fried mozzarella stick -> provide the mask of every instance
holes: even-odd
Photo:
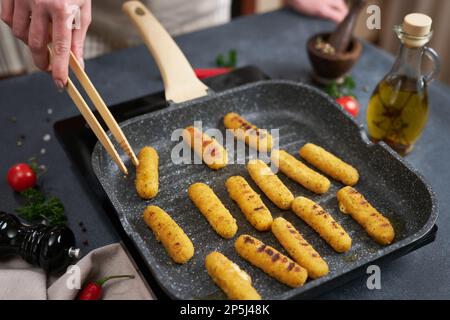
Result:
[[[207,255],[205,262],[206,268],[208,273],[213,280],[225,293],[230,300],[261,300],[261,297],[252,285],[251,277],[236,264],[234,263],[221,253],[214,251]]]
[[[339,181],[346,185],[354,186],[358,182],[359,178],[359,174],[357,170],[353,167],[327,151],[321,147],[311,143],[307,143],[299,151],[302,158],[303,158],[311,164],[326,174]]]
[[[272,216],[269,210],[265,205],[258,194],[254,191],[243,177],[239,176],[232,176],[226,180],[226,186],[231,199],[235,201],[251,225],[259,231],[264,231],[269,230],[273,220]]]
[[[326,193],[329,189],[330,185],[330,181],[325,177],[317,172],[311,169],[284,150],[273,150],[271,156],[271,160],[280,170],[282,172],[291,179],[295,181],[307,189],[318,194],[322,194]]]
[[[373,207],[358,191],[351,187],[347,186],[337,192],[337,198],[339,202],[339,207],[342,212],[346,214],[350,214],[351,217],[358,222],[375,241],[380,244],[385,245],[392,243],[395,236],[394,230],[389,220]]]
[[[153,231],[157,240],[161,242],[169,255],[176,263],[184,264],[194,256],[194,248],[192,242],[177,223],[162,209],[156,206],[148,206],[144,211],[143,218],[146,223]]]
[[[307,270],[308,276],[314,279],[321,277],[329,273],[329,269],[327,263],[323,260],[319,254],[301,235],[292,224],[282,217],[278,217],[273,222],[271,228],[273,233],[280,243],[294,260],[301,266]]]
[[[292,209],[297,216],[298,216],[317,232],[334,250],[341,253],[349,250],[351,246],[352,241],[350,237],[342,227],[334,220],[330,214],[326,212],[323,208],[311,200],[304,197],[297,197],[292,204]]]
[[[203,183],[194,183],[188,189],[188,195],[216,232],[225,239],[231,238],[235,235],[238,229],[236,221],[228,210],[210,187]]]
[[[157,151],[153,147],[146,146],[141,149],[138,155],[139,164],[136,168],[136,172],[135,187],[138,194],[141,198],[146,199],[150,199],[156,196],[158,192],[159,184],[158,163],[159,159]]]
[[[292,201],[294,200],[294,196],[290,191],[278,177],[277,175],[273,173],[269,167],[261,160],[250,160],[247,166],[247,169],[250,175],[253,180],[272,202],[281,209],[285,210],[290,209]]]
[[[248,145],[253,148],[263,152],[271,151],[273,144],[272,137],[267,130],[262,130],[257,127],[246,120],[236,113],[228,113],[224,118],[224,126],[228,129],[232,129],[235,136],[239,139],[243,141]]]
[[[228,155],[224,147],[217,142],[217,141],[201,131],[194,127],[191,126],[184,129],[183,134],[184,141],[189,145],[208,167],[214,170],[217,170],[226,166],[228,162]]]
[[[287,285],[295,288],[303,285],[307,278],[308,274],[306,270],[271,246],[268,246],[255,238],[248,235],[242,235],[235,241],[235,248],[239,255],[255,266],[259,268],[272,277]]]

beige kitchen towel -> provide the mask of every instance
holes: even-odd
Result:
[[[12,267],[7,269],[1,268],[0,271],[0,300],[43,300],[47,298],[46,287],[46,276],[44,272],[39,269],[28,268],[30,269],[22,268],[17,269],[13,267],[16,263],[21,264],[20,259],[13,259],[7,263]]]
[[[0,259],[0,300],[44,299],[57,300],[75,299],[79,291],[77,288],[77,275],[79,275],[79,282],[82,288],[89,282],[98,280],[106,276],[121,274],[130,274],[135,275],[135,279],[120,280],[120,279],[108,281],[103,288],[103,300],[126,299],[140,300],[145,299],[154,299],[153,293],[146,285],[133,265],[128,256],[120,244],[113,244],[95,250],[88,254],[77,263],[75,268],[69,268],[69,272],[56,279],[52,277],[48,277],[41,269],[34,268],[19,258]]]

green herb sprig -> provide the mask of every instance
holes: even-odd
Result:
[[[354,80],[352,76],[346,76],[342,84],[339,84],[335,81],[325,87],[324,90],[325,92],[335,99],[339,98],[343,96],[351,96],[356,99],[357,99],[353,91],[356,87],[356,83]]]
[[[218,67],[235,68],[237,64],[237,51],[234,49],[233,49],[228,52],[227,57],[224,56],[224,54],[221,54],[217,55],[216,60],[216,64]]]
[[[34,188],[31,188],[20,193],[24,200],[25,204],[21,207],[17,208],[16,211],[22,218],[31,222],[44,219],[51,225],[64,225],[67,219],[64,213],[66,209],[59,198],[52,196],[47,196],[40,191]]]

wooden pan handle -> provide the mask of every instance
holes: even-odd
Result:
[[[123,4],[123,10],[131,20],[137,28],[140,34],[155,60],[161,73],[164,83],[166,100],[179,103],[207,95],[208,87],[203,84],[196,76],[190,64],[175,42],[163,27],[144,5],[139,1],[128,1]]]

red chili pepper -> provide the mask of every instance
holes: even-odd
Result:
[[[232,68],[224,67],[220,67],[218,68],[198,68],[194,69],[196,76],[200,79],[202,79],[228,73],[229,72],[233,69]]]
[[[102,296],[102,287],[108,280],[122,278],[126,278],[133,279],[135,275],[117,275],[115,276],[111,276],[103,278],[95,282],[91,282],[86,285],[80,293],[78,297],[78,300],[100,300]]]

